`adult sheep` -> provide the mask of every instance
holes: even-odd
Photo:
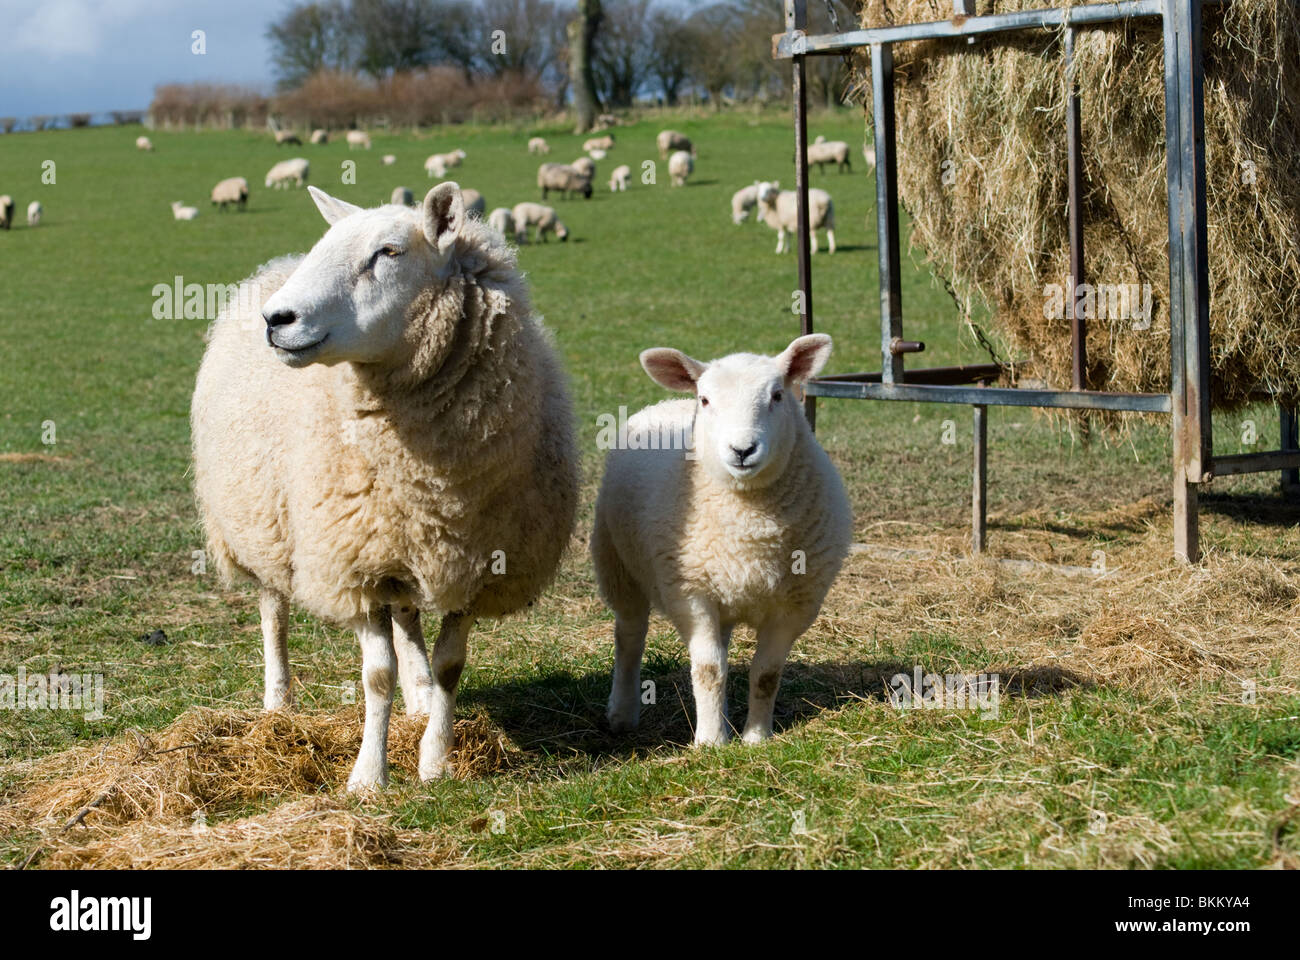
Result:
[[[29,204],[27,210],[27,226],[32,227],[39,225],[43,215],[43,205],[38,201],[33,200]]]
[[[329,135],[327,129],[319,128],[312,131],[310,138],[310,142],[315,145],[323,145],[329,143]]]
[[[591,138],[585,141],[582,148],[584,152],[589,152],[593,150],[600,150],[607,151],[613,149],[615,145],[615,140],[613,134],[607,134],[603,136]]]
[[[512,209],[512,221],[514,226],[516,242],[522,245],[528,241],[528,226],[535,226],[537,239],[546,243],[548,233],[553,233],[562,241],[567,241],[569,233],[566,226],[559,220],[555,210],[551,206],[530,202],[521,202]]]
[[[777,254],[785,252],[786,232],[794,233],[797,229],[797,196],[794,191],[779,191],[779,181],[758,183],[757,205],[759,216],[770,227],[778,232]],[[814,255],[818,250],[816,230],[826,228],[829,251],[832,255],[836,249],[834,231],[835,222],[833,202],[828,192],[816,188],[809,188],[808,193],[811,251]]]
[[[515,233],[513,223],[513,214],[511,208],[502,207],[493,209],[487,218],[487,222],[491,228],[495,230],[504,237],[513,237]]]
[[[689,176],[694,172],[694,161],[692,155],[685,151],[676,151],[669,159],[668,168],[670,176],[671,186],[684,186]]]
[[[695,149],[690,139],[680,132],[672,130],[663,130],[657,136],[656,140],[659,153],[661,158],[666,158],[671,152],[681,150],[695,155]]]
[[[275,142],[277,146],[290,145],[302,145],[302,141],[298,135],[292,131],[278,131],[273,131]]]
[[[471,188],[466,188],[462,190],[462,196],[465,207],[467,213],[475,214],[481,219],[486,210],[486,204],[485,199],[480,192]]]
[[[349,130],[346,135],[346,141],[350,150],[357,149],[371,149],[371,141],[368,133],[358,130]]]
[[[589,179],[595,179],[596,165],[595,158],[587,156],[582,156],[573,161],[568,165]]]
[[[841,173],[851,170],[849,145],[843,141],[827,141],[824,136],[819,135],[807,150],[807,160],[809,164],[816,164],[820,173],[824,171],[824,165],[828,163],[837,165]]]
[[[476,618],[505,616],[532,603],[551,580],[571,532],[577,499],[578,459],[567,385],[549,337],[536,318],[512,249],[490,228],[465,216],[459,185],[451,181],[432,188],[418,209],[362,209],[308,188],[330,228],[306,256],[279,258],[261,267],[212,326],[191,405],[195,487],[210,557],[224,578],[246,575],[258,583],[266,662],[265,707],[276,710],[290,703],[286,639],[289,603],[354,629],[362,648],[365,715],[361,748],[347,785],[355,791],[387,783],[387,732],[396,673],[409,713],[429,713],[417,767],[423,781],[450,774],[455,693],[465,660],[467,636]],[[443,612],[431,673],[420,625],[420,609]]]
[[[409,206],[413,204],[413,192],[408,188],[403,186],[399,186],[394,188],[391,194],[389,202],[394,205]]]
[[[12,197],[7,195],[0,195],[0,228],[7,230],[11,229],[13,223],[15,211],[15,203]]]
[[[742,188],[734,193],[731,200],[731,208],[733,223],[738,225],[748,219],[750,212],[757,204],[759,184],[755,184]]]
[[[460,166],[468,154],[462,149],[458,149],[447,153],[429,155],[424,164],[428,176],[441,178],[445,177],[450,169]]]
[[[241,209],[246,208],[249,192],[247,180],[242,177],[231,177],[218,182],[213,188],[211,194],[211,201],[213,205],[217,205],[220,210],[224,210],[228,204],[235,204]]]
[[[547,199],[550,191],[559,191],[568,199],[571,193],[580,193],[588,200],[592,194],[592,183],[590,177],[584,175],[572,166],[556,163],[545,163],[539,166],[537,181],[538,186],[541,190],[543,200]]]
[[[852,530],[851,511],[840,477],[813,435],[796,396],[824,365],[832,348],[829,336],[815,334],[796,339],[776,358],[738,353],[706,365],[670,348],[643,351],[640,362],[654,381],[669,389],[695,395],[645,408],[627,421],[629,444],[608,454],[590,541],[598,589],[615,616],[615,661],[607,716],[615,732],[628,731],[638,724],[641,693],[639,671],[651,608],[663,613],[688,645],[696,713],[695,744],[721,743],[727,739],[726,682],[728,642],[736,623],[753,626],[758,638],[749,674],[749,713],[742,732],[745,742],[756,742],[771,736],[773,707],[783,665],[795,640],[812,624],[849,548]]]
[[[534,154],[545,155],[550,153],[550,146],[544,138],[540,137],[534,137],[529,139],[527,147],[529,154]]]
[[[265,187],[279,189],[305,185],[309,175],[309,161],[304,158],[293,158],[275,164],[268,172],[265,179]]]

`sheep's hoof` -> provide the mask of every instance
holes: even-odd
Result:
[[[771,731],[759,729],[749,729],[744,732],[742,738],[744,743],[751,744],[757,744],[771,738]]]
[[[445,760],[426,763],[422,761],[419,767],[419,774],[421,781],[427,783],[442,779],[449,779],[453,773],[453,769],[450,763]]]
[[[347,783],[347,792],[352,793],[363,793],[383,789],[388,786],[388,778],[386,766],[381,764],[376,768],[363,768],[359,762],[354,766]]]
[[[627,734],[635,731],[639,724],[639,715],[637,711],[616,710],[612,708],[607,711],[607,719],[611,732],[615,734]]]
[[[716,734],[702,734],[697,732],[692,745],[696,748],[703,748],[726,745],[729,739],[729,735],[725,730]]]
[[[292,696],[288,688],[267,689],[264,695],[264,709],[269,712],[280,710],[287,710],[292,708],[293,704]]]

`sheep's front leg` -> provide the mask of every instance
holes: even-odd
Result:
[[[392,607],[393,640],[398,666],[399,681],[407,716],[428,715],[431,706],[433,693],[433,680],[421,627],[419,610],[411,604],[402,604]]]
[[[828,228],[827,233],[828,245],[830,254],[834,254],[836,249],[834,231]]]
[[[462,613],[448,613],[443,618],[433,654],[434,685],[428,725],[421,741],[419,760],[419,774],[422,780],[427,781],[450,775],[451,767],[449,760],[454,741],[454,715],[457,685],[465,663],[467,637],[475,619]]]
[[[388,608],[383,608],[367,616],[358,618],[353,624],[361,646],[363,662],[362,674],[365,697],[365,715],[361,748],[347,785],[350,792],[387,786],[387,753],[388,731],[396,674],[396,667],[392,633],[392,619]]]
[[[756,743],[771,737],[775,699],[779,688],[783,668],[791,648],[808,624],[807,617],[776,616],[764,621],[757,629],[756,649],[749,671],[749,700],[747,720],[742,737],[746,743]]]
[[[778,241],[775,253],[780,254],[784,252],[785,233],[784,228],[778,228]]]
[[[612,687],[607,708],[607,715],[611,730],[616,733],[624,733],[635,729],[638,725],[641,701],[640,670],[648,627],[648,609],[630,615],[616,614],[615,627],[615,655]]]
[[[292,705],[292,696],[290,686],[290,671],[287,650],[287,634],[289,605],[286,597],[270,587],[262,587],[259,599],[259,608],[264,646],[264,709],[269,710],[286,709]]]
[[[815,230],[810,229],[811,253],[815,255],[818,251],[818,244]]]
[[[697,610],[681,632],[689,637],[688,646],[691,665],[692,688],[696,709],[696,727],[694,741],[696,746],[725,743],[730,736],[726,715],[727,632],[721,628],[716,611]]]

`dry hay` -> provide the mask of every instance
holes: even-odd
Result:
[[[140,821],[87,842],[80,838],[55,837],[39,863],[43,868],[64,869],[91,867],[99,869],[361,869],[441,866],[456,856],[456,849],[417,830],[398,830],[385,817],[365,816],[330,798],[314,797],[287,802],[266,813],[212,826],[202,823],[186,825]]]
[[[991,307],[997,329],[1017,353],[1030,359],[1033,375],[1059,388],[1071,382],[1069,321],[1044,318],[1047,284],[1067,285],[1069,258],[1067,211],[1066,82],[1060,31],[1027,31],[998,38],[903,44],[896,47],[899,197],[913,220],[912,238],[968,316],[980,300]],[[1205,7],[1205,113],[1213,391],[1215,406],[1235,409],[1265,391],[1294,406],[1300,398],[1300,125],[1300,8],[1277,0],[1237,0]],[[1169,384],[1168,243],[1164,143],[1163,46],[1158,18],[1078,32],[1075,65],[1082,101],[1087,280],[1099,284],[1150,284],[1153,303],[1150,330],[1134,330],[1130,319],[1091,319],[1088,330],[1089,386],[1095,389],[1166,392]],[[948,19],[953,13],[949,0],[865,0],[860,18],[865,26]],[[978,14],[1055,6],[1043,0],[977,0]],[[865,50],[857,55],[858,81],[870,104],[870,66]]]
[[[29,769],[24,788],[0,807],[0,826],[46,829],[107,828],[142,822],[147,833],[165,824],[192,824],[197,816],[209,821],[274,796],[313,796],[342,789],[360,747],[361,721],[358,709],[339,714],[303,714],[284,712],[231,711],[192,708],[152,739],[137,733],[102,746],[75,748],[44,759]],[[456,722],[456,747],[451,758],[456,778],[475,778],[509,769],[519,752],[485,716],[477,715]],[[420,738],[427,723],[423,717],[394,717],[390,726],[389,766],[415,776]]]

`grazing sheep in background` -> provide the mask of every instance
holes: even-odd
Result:
[[[182,201],[175,201],[171,203],[173,215],[175,220],[193,220],[198,217],[199,211],[196,207],[183,205]]]
[[[429,155],[424,164],[428,176],[442,178],[446,176],[448,170],[460,166],[467,155],[463,148],[447,153]]]
[[[508,208],[493,208],[486,221],[490,226],[504,237],[512,239],[515,235],[512,210]]]
[[[756,206],[757,202],[759,185],[756,183],[738,190],[734,193],[731,200],[731,207],[733,223],[739,224],[748,219],[750,210]]]
[[[595,179],[596,165],[595,160],[590,157],[584,156],[578,158],[568,165],[579,172],[583,176],[591,179]]]
[[[607,151],[600,149],[594,149],[589,151],[588,155],[592,161],[599,161],[604,159],[607,155]]]
[[[15,211],[15,203],[11,196],[7,195],[0,195],[0,228],[7,230],[11,229],[13,223]]]
[[[778,231],[777,254],[784,252],[786,231],[793,233],[797,230],[797,196],[794,191],[779,191],[779,182],[758,183],[757,203],[759,215],[769,227]],[[811,251],[814,255],[818,250],[816,230],[825,227],[828,241],[829,253],[835,253],[834,220],[834,211],[832,199],[826,191],[811,187],[808,192]]]
[[[312,131],[310,138],[310,143],[317,145],[323,145],[329,143],[329,135],[327,130],[318,128]]]
[[[841,141],[827,141],[824,136],[819,135],[807,150],[807,159],[809,164],[816,164],[820,173],[824,170],[824,164],[832,163],[837,165],[841,173],[851,170],[850,159],[850,151],[847,142]]]
[[[864,143],[862,153],[865,161],[870,169],[874,169],[876,165],[876,152],[874,146],[868,145]]]
[[[749,708],[742,739],[753,744],[771,736],[774,703],[783,667],[794,641],[812,625],[849,549],[852,530],[851,509],[839,474],[812,434],[797,397],[804,384],[821,370],[832,348],[829,336],[815,334],[798,338],[776,357],[737,353],[706,365],[670,348],[643,351],[642,366],[663,387],[696,395],[647,407],[628,420],[627,434],[639,436],[638,447],[611,451],[599,493],[590,543],[599,592],[615,615],[615,659],[607,719],[616,733],[637,727],[641,697],[640,670],[650,610],[662,612],[688,646],[696,714],[694,742],[698,745],[722,743],[729,737],[726,706],[727,649],[735,624],[753,626],[758,637],[749,673]],[[676,438],[692,436],[691,459]]]
[[[143,151],[153,151],[154,147],[149,137],[141,135],[137,137],[135,143],[137,149]]]
[[[391,166],[395,164],[397,159],[395,155],[391,154],[386,154],[380,159],[384,166]]]
[[[695,154],[695,149],[689,138],[679,132],[672,130],[663,130],[657,136],[656,140],[659,152],[661,158],[666,158],[670,152],[680,150]]]
[[[308,188],[330,228],[306,256],[279,258],[259,268],[213,324],[192,402],[194,483],[209,553],[224,579],[246,576],[258,583],[266,663],[265,707],[278,710],[291,702],[286,641],[290,600],[318,617],[353,627],[362,646],[365,716],[361,748],[347,783],[352,791],[387,784],[387,732],[396,678],[410,713],[429,713],[417,766],[422,781],[449,775],[456,687],[465,661],[467,635],[477,618],[500,617],[529,606],[549,584],[571,535],[578,494],[578,456],[567,384],[552,343],[535,315],[512,248],[488,226],[466,218],[456,182],[433,187],[418,209],[363,209]],[[431,672],[420,624],[421,609],[444,611]]]
[[[222,180],[215,185],[211,193],[211,202],[222,210],[226,208],[227,204],[236,204],[241,210],[246,207],[249,194],[249,187],[246,179],[242,177],[235,177]]]
[[[693,173],[694,163],[692,155],[685,151],[677,151],[669,159],[668,168],[672,186],[684,186],[689,176]]]
[[[536,236],[539,241],[546,242],[548,234],[553,232],[562,241],[568,241],[568,228],[559,220],[554,209],[548,206],[531,202],[523,202],[514,207],[512,213],[516,242],[520,244],[528,243],[528,226],[536,225]]]
[[[602,113],[597,117],[592,129],[595,133],[622,124],[622,122],[618,116],[610,113]]]
[[[288,145],[302,145],[302,141],[294,131],[273,131],[275,142],[277,146]]]
[[[528,150],[529,154],[537,154],[544,155],[549,154],[551,148],[545,139],[541,137],[532,137],[528,142]]]
[[[405,206],[411,206],[413,203],[413,193],[409,188],[402,186],[398,186],[393,189],[390,200],[390,204]]]
[[[43,214],[43,205],[38,201],[31,201],[27,208],[27,224],[30,228],[39,225]]]
[[[594,150],[600,150],[607,151],[613,149],[615,145],[614,135],[610,134],[606,134],[605,136],[592,138],[585,141],[582,148],[584,152],[590,152]]]
[[[269,188],[273,187],[277,189],[305,185],[309,175],[309,161],[304,158],[294,158],[276,163],[268,172],[265,179],[265,186]]]
[[[466,188],[462,190],[462,197],[465,207],[467,213],[477,214],[480,220],[486,211],[486,203],[482,194],[478,191],[471,188]]]
[[[570,193],[580,193],[588,200],[592,194],[591,178],[583,174],[572,166],[555,163],[545,163],[539,166],[537,183],[542,193],[542,200],[547,199],[549,191],[560,191],[568,200]]]
[[[625,164],[617,167],[612,172],[609,186],[611,191],[626,191],[630,182],[631,172],[631,167]]]
[[[346,141],[350,150],[361,148],[368,150],[371,149],[371,141],[368,133],[358,130],[349,130],[346,135]]]

